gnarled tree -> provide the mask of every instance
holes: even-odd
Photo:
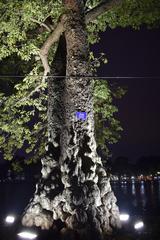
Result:
[[[85,21],[89,21],[89,17],[85,20],[84,9],[84,2],[75,0],[71,1],[66,0],[64,3],[65,12],[61,17],[59,22],[56,28],[47,40],[40,51],[40,55],[45,69],[44,80],[50,72],[47,57],[49,48],[53,43],[59,39],[59,44],[55,58],[52,74],[59,77],[53,79],[49,76],[48,85],[48,143],[46,147],[46,155],[42,160],[42,180],[38,183],[35,195],[28,207],[22,221],[24,225],[30,226],[35,225],[44,228],[49,228],[54,224],[54,220],[60,220],[65,223],[66,228],[79,231],[84,230],[88,233],[94,232],[98,234],[106,233],[111,230],[111,227],[117,227],[120,225],[118,208],[116,205],[116,199],[111,189],[108,176],[96,151],[96,145],[94,133],[93,99],[92,92],[93,84],[90,78],[92,74],[89,62],[89,51],[86,30]],[[76,112],[85,112],[87,115],[85,121],[77,118]],[[66,75],[66,78],[60,77]]]

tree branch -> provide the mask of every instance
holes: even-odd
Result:
[[[46,77],[49,72],[50,72],[50,68],[48,62],[48,53],[52,45],[58,41],[61,35],[64,31],[63,17],[62,19],[61,17],[61,22],[60,20],[54,30],[44,43],[41,49],[40,50],[40,56],[44,69],[44,75],[42,81],[43,82],[45,82]]]
[[[26,96],[22,98],[14,104],[17,105],[15,104],[19,103],[23,102],[31,97],[36,93],[40,92],[40,91],[43,86],[43,84],[41,84],[39,85]]]
[[[103,14],[111,9],[116,6],[122,3],[122,0],[104,0],[106,1],[102,1],[102,3],[101,3],[97,6],[86,13],[86,16],[85,19],[87,25],[89,22],[93,21],[99,16]]]
[[[47,31],[51,32],[52,29],[45,23],[43,21],[43,23],[33,18],[29,19],[33,22],[40,24],[39,25],[44,27],[44,29],[45,27]]]

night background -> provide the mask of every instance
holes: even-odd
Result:
[[[116,102],[119,109],[118,118],[120,119],[123,129],[121,140],[115,145],[111,146],[113,157],[114,159],[119,156],[123,156],[128,157],[130,161],[135,162],[140,156],[156,155],[160,155],[160,97],[160,29],[151,29],[142,28],[138,31],[129,28],[125,29],[120,28],[118,29],[108,30],[104,33],[100,35],[100,40],[98,45],[93,49],[97,52],[105,52],[108,59],[108,63],[100,69],[99,74],[101,76],[122,77],[119,79],[108,79],[111,83],[116,81],[121,87],[126,86],[128,90],[125,96],[120,100]],[[139,77],[145,77],[143,78],[137,78]]]

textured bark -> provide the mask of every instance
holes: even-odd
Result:
[[[36,186],[36,191],[33,198],[30,202],[25,211],[24,215],[22,219],[22,223],[27,226],[39,226],[43,229],[49,229],[53,224],[55,217],[53,212],[52,199],[62,193],[64,188],[61,179],[61,175],[59,162],[60,154],[60,136],[64,120],[63,113],[64,103],[63,105],[64,78],[60,77],[54,78],[49,76],[48,81],[48,114],[47,112],[48,120],[48,142],[46,146],[46,156],[41,160],[42,164],[42,168],[41,172],[42,176],[39,182]],[[61,36],[55,57],[54,61],[51,67],[51,75],[60,76],[65,75],[66,67],[66,46],[64,36]]]
[[[26,211],[22,221],[24,225],[30,226],[35,225],[44,228],[49,228],[58,220],[64,223],[63,234],[71,230],[79,234],[80,238],[93,239],[102,238],[114,228],[120,226],[119,215],[119,211],[116,203],[116,199],[112,191],[109,178],[96,151],[96,144],[94,134],[94,121],[93,108],[92,85],[90,78],[86,77],[91,75],[88,58],[89,50],[87,43],[87,37],[85,29],[85,20],[83,14],[83,8],[82,1],[76,0],[65,0],[64,3],[69,12],[66,16],[65,29],[65,35],[67,54],[67,59],[64,58],[65,52],[61,44],[65,45],[61,38],[57,53],[54,67],[56,75],[63,75],[66,70],[66,78],[49,79],[48,86],[49,93],[48,106],[48,144],[46,150],[46,156],[42,161],[42,178],[40,182],[37,186],[37,190]],[[87,118],[85,121],[76,119],[76,111],[87,112]]]

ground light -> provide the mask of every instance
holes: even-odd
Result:
[[[130,214],[120,214],[120,220],[124,222],[128,221],[130,216],[128,215]]]
[[[31,240],[36,238],[37,236],[35,233],[24,231],[25,232],[21,232],[17,234],[20,238],[25,239],[31,239]]]
[[[10,224],[14,223],[15,219],[15,217],[11,215],[9,215],[5,218],[5,222],[9,224]]]
[[[138,230],[144,227],[144,223],[141,221],[137,222],[136,222],[134,226],[135,229]]]

